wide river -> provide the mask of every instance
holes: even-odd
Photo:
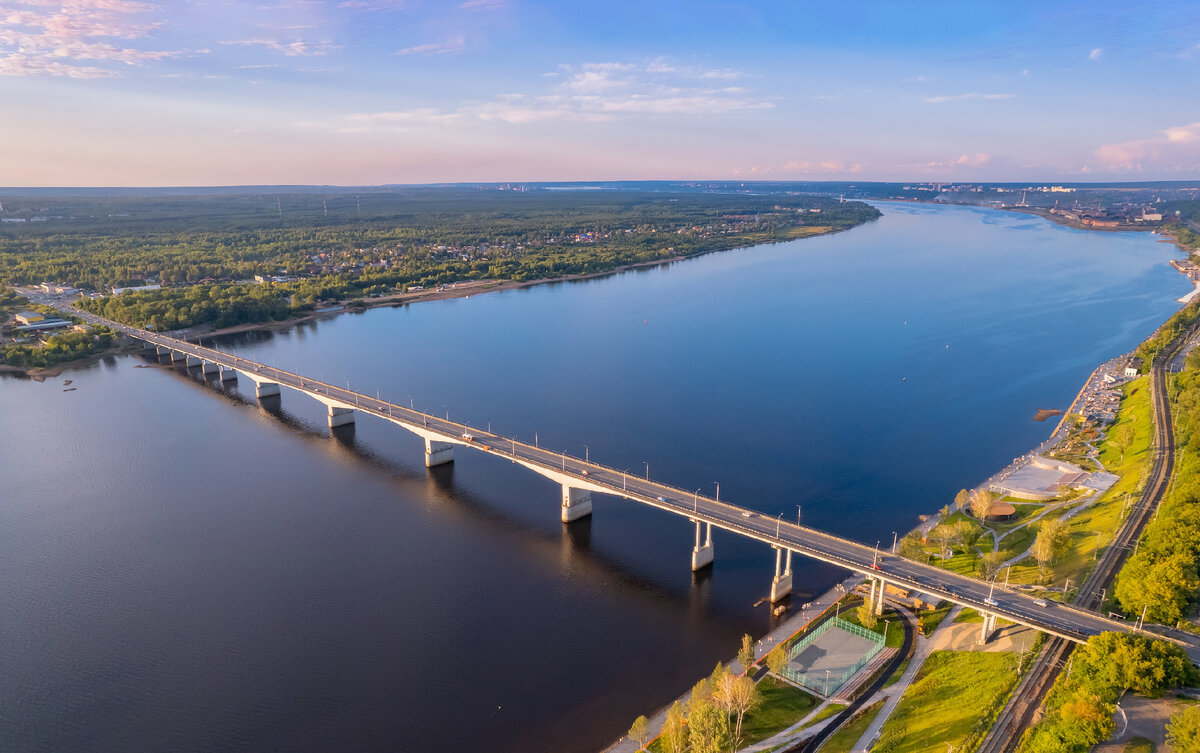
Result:
[[[566,527],[559,522],[559,487],[502,459],[460,449],[454,465],[427,472],[419,439],[372,417],[331,438],[321,405],[292,391],[268,409],[258,406],[249,381],[228,389],[131,355],[40,382],[7,377],[0,388],[0,751],[90,751],[595,751],[733,654],[744,631],[759,636],[771,626],[765,596],[775,558],[769,548],[717,533],[715,567],[696,579],[688,569],[692,530],[685,520],[598,495],[593,518]],[[1028,216],[975,208],[881,203],[882,219],[842,234],[724,253],[608,277],[343,316],[283,332],[222,339],[220,346],[253,358],[511,435],[709,495],[792,519],[871,544],[885,543],[1044,438],[1054,425],[1030,420],[1038,408],[1065,408],[1095,365],[1136,345],[1175,310],[1190,284],[1166,263],[1176,252],[1150,234],[1083,232]],[[794,602],[829,586],[842,573],[798,559]]]

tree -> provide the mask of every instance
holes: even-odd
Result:
[[[1172,748],[1180,753],[1200,753],[1200,706],[1190,706],[1172,715],[1167,724],[1167,741]]]
[[[630,728],[628,734],[630,738],[638,743],[639,749],[643,749],[650,738],[649,721],[646,716],[642,715],[635,719]]]
[[[981,556],[977,563],[977,571],[982,578],[987,581],[991,580],[997,575],[1002,564],[1005,561],[1007,553],[999,551],[993,551],[985,553]]]
[[[930,532],[930,536],[938,546],[939,552],[943,557],[947,557],[951,555],[950,547],[957,539],[957,532],[954,526],[949,524],[942,524],[937,526]]]
[[[693,697],[692,707],[688,717],[688,739],[692,753],[719,753],[726,744],[729,737],[729,720],[726,714],[714,704],[712,698],[704,697],[698,701]]]
[[[960,520],[955,525],[955,529],[958,540],[970,551],[983,533],[983,528],[977,523],[967,520]]]
[[[771,650],[765,658],[768,667],[771,672],[777,675],[782,676],[784,668],[788,665],[788,658],[785,647],[781,644]]]
[[[719,707],[735,717],[735,723],[731,749],[736,750],[741,744],[741,734],[743,721],[745,714],[757,707],[761,700],[757,685],[751,677],[747,675],[735,676],[729,672],[722,680],[714,696],[714,700]]]
[[[962,489],[955,495],[955,506],[959,511],[966,509],[970,499],[970,493],[967,489]]]
[[[689,721],[697,709],[710,701],[712,690],[712,684],[709,677],[700,680],[694,685],[689,698],[688,713]]]
[[[875,614],[871,604],[868,602],[859,606],[855,612],[861,625],[869,630],[873,630],[878,623],[878,619]]]
[[[708,695],[710,696],[715,693],[723,677],[731,671],[728,668],[719,661],[718,661],[713,671],[708,678]]]
[[[1121,454],[1121,461],[1123,462],[1128,448],[1132,445],[1135,435],[1133,427],[1127,423],[1114,430],[1106,444],[1110,444],[1117,448]]]
[[[939,512],[942,518],[945,519],[952,515],[954,511],[951,505],[947,504],[942,507]]]
[[[1138,552],[1122,570],[1114,594],[1127,613],[1140,615],[1145,607],[1146,619],[1170,625],[1182,618],[1190,602],[1200,585],[1195,560],[1185,552],[1176,553],[1155,561],[1151,552]]]
[[[975,518],[981,522],[985,521],[991,513],[995,499],[994,495],[990,491],[981,488],[973,491],[970,496],[970,505],[971,511]]]
[[[736,659],[746,672],[750,672],[755,662],[755,650],[752,637],[748,634],[743,634],[742,643]]]
[[[662,745],[666,753],[684,753],[688,743],[688,733],[683,711],[679,701],[675,701],[668,711],[666,716],[661,734]]]
[[[1060,519],[1048,519],[1042,523],[1031,549],[1034,556],[1038,563],[1042,576],[1046,576],[1055,558],[1065,546],[1069,537],[1069,523]]]
[[[911,533],[901,539],[900,544],[900,553],[903,557],[917,561],[928,562],[928,555],[917,534]]]

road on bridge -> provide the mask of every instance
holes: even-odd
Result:
[[[233,369],[257,381],[271,381],[397,423],[422,436],[503,456],[570,486],[623,497],[777,547],[833,564],[908,589],[968,606],[1078,643],[1104,631],[1136,632],[1134,624],[1114,620],[1079,607],[1038,599],[927,564],[906,559],[859,543],[658,482],[549,449],[508,438],[316,380],[202,346],[112,322],[90,314],[79,313],[88,321],[109,326],[131,337]],[[1195,661],[1200,659],[1200,642],[1178,638]]]

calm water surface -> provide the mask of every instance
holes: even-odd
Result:
[[[563,527],[556,485],[500,459],[459,449],[455,465],[427,472],[419,440],[370,417],[331,438],[319,404],[294,392],[260,408],[250,382],[227,388],[141,358],[124,356],[41,383],[8,377],[0,381],[0,745],[3,751],[592,751],[734,654],[740,634],[766,631],[771,550],[718,533],[714,570],[697,579],[688,570],[692,531],[686,521],[597,495],[593,519]],[[278,334],[224,338],[222,348],[480,426],[596,460],[700,492],[793,519],[872,544],[890,539],[1046,436],[1051,426],[1030,421],[1037,408],[1066,407],[1094,365],[1135,345],[1171,313],[1190,285],[1165,263],[1175,252],[1149,235],[1074,231],[1026,216],[972,208],[885,204],[882,220],[840,235],[724,253],[612,277],[343,316]],[[841,576],[829,567],[797,561],[797,591],[814,594]]]

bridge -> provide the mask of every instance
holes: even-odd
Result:
[[[78,314],[94,324],[103,324],[139,341],[160,355],[225,381],[243,378],[254,383],[258,399],[279,396],[284,386],[324,403],[330,428],[354,423],[360,412],[392,423],[424,439],[426,467],[454,462],[456,449],[470,449],[503,457],[561,485],[561,519],[566,524],[592,514],[592,493],[609,494],[689,519],[696,529],[689,563],[694,572],[714,562],[713,528],[717,528],[764,543],[775,551],[775,569],[769,592],[772,603],[781,601],[792,592],[792,556],[802,555],[861,574],[870,583],[870,602],[878,615],[882,610],[885,590],[889,585],[957,603],[978,610],[984,617],[979,642],[988,641],[999,617],[1079,644],[1104,631],[1150,633],[1135,625],[1067,604],[1042,600],[811,528],[656,481],[581,458],[472,427],[354,391],[186,341],[123,325],[82,312]],[[1200,661],[1200,642],[1172,638],[1186,648],[1194,661]]]

